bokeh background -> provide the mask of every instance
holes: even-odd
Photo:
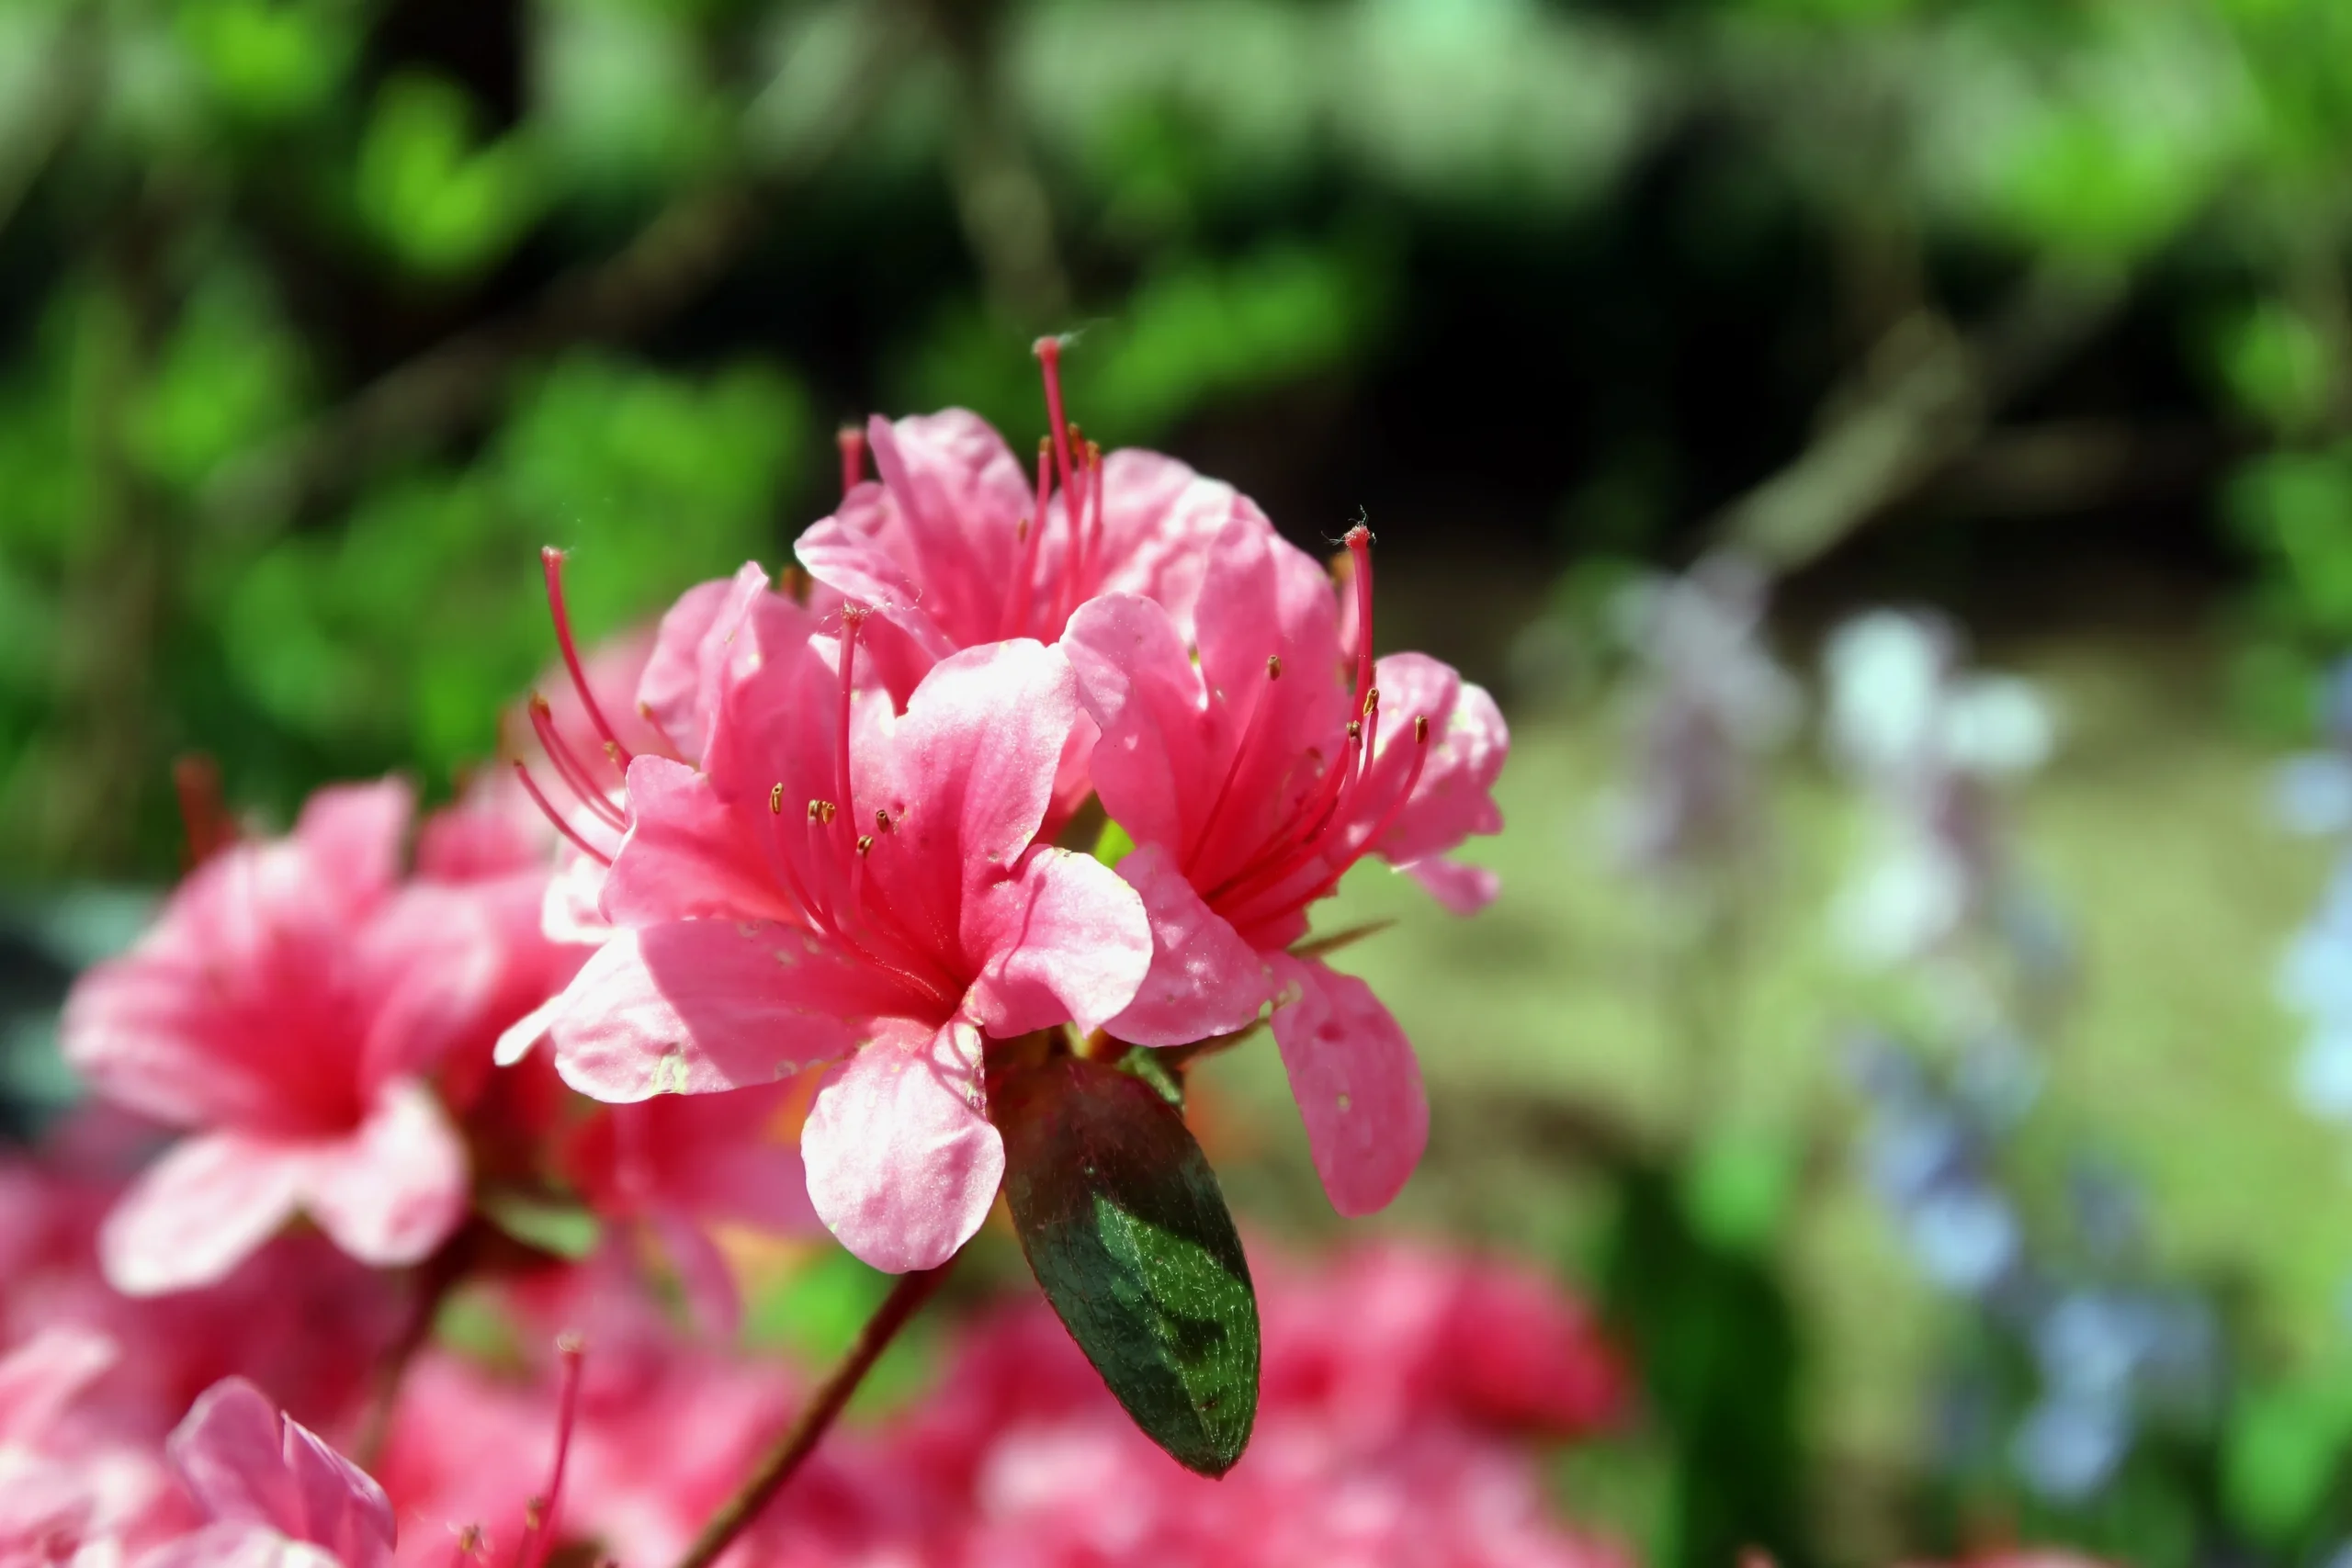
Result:
[[[775,565],[835,495],[840,422],[963,403],[1024,444],[1044,426],[1030,339],[1068,330],[1073,412],[1105,443],[1156,445],[1242,487],[1311,550],[1364,515],[1379,535],[1383,645],[1426,647],[1497,691],[1515,728],[1495,908],[1458,923],[1374,868],[1350,882],[1341,919],[1398,919],[1351,950],[1419,1042],[1437,1111],[1429,1164],[1384,1226],[1463,1236],[1543,1260],[1605,1304],[1643,1372],[1640,1419],[1558,1462],[1563,1507],[1627,1535],[1657,1564],[1721,1564],[1751,1541],[1803,1564],[1877,1562],[2007,1534],[2164,1562],[2324,1562],[2352,1535],[2352,1218],[2327,1007],[2352,974],[2352,912],[2330,922],[2330,775],[2281,759],[2330,743],[2329,668],[2352,637],[2352,5],[2323,0],[0,0],[0,1107],[19,1134],[68,1100],[51,1012],[73,970],[126,940],[181,859],[174,760],[209,757],[237,807],[278,821],[318,783],[401,768],[439,795],[498,751],[500,721],[552,653],[533,551],[561,544],[583,632],[615,633],[750,556]],[[1951,964],[1856,953],[1836,914],[1902,791],[1825,743],[1823,650],[1852,615],[1882,604],[1936,609],[1948,660],[2018,673],[2042,735],[1957,793],[2001,888],[1961,1009]],[[1741,831],[1688,858],[1627,855],[1626,810],[1681,788],[1657,727],[1704,677],[1769,648],[1788,676],[1707,710],[1774,712],[1692,746],[1743,759]],[[1301,1246],[1332,1233],[1272,1055],[1215,1062],[1197,1118],[1246,1220]],[[1653,579],[1734,551],[1771,608],[1734,656],[1676,660]]]

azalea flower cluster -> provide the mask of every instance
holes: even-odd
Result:
[[[567,685],[561,705],[535,696],[514,767],[413,828],[411,791],[398,780],[322,791],[283,840],[233,840],[198,867],[135,950],[83,979],[62,1025],[66,1056],[101,1097],[187,1132],[109,1217],[102,1252],[119,1289],[150,1293],[218,1281],[299,1213],[365,1263],[415,1265],[447,1246],[487,1191],[554,1185],[610,1220],[653,1230],[717,1312],[727,1307],[708,1224],[819,1221],[861,1258],[894,1273],[940,1265],[973,1235],[995,1201],[1005,1166],[988,1080],[1007,1043],[1049,1031],[1091,1052],[1192,1045],[1268,1025],[1293,1081],[1317,1172],[1344,1214],[1385,1205],[1417,1164],[1428,1116],[1411,1046],[1371,990],[1304,947],[1312,908],[1360,858],[1382,858],[1464,912],[1493,896],[1492,874],[1443,858],[1467,836],[1500,827],[1491,793],[1509,736],[1489,695],[1422,654],[1375,655],[1371,537],[1356,526],[1334,573],[1284,540],[1246,496],[1155,453],[1100,450],[1062,417],[1056,343],[1040,344],[1053,426],[1031,473],[988,424],[962,411],[888,422],[845,436],[846,495],[797,541],[798,569],[780,583],[757,565],[685,592],[650,637],[587,658],[573,640],[556,551],[544,563]]]

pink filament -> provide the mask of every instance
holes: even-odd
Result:
[[[541,551],[548,601],[561,652],[577,693],[594,728],[609,749],[609,756],[623,774],[632,756],[604,716],[588,682],[571,627],[561,584],[562,552],[550,546]]]
[[[548,801],[530,774],[527,765],[517,758],[512,764],[522,785],[537,807],[560,832],[585,854],[608,867],[614,858],[588,841]]]
[[[865,436],[862,428],[854,425],[844,425],[837,432],[837,445],[840,451],[842,494],[844,500],[864,479]]]
[[[559,1337],[557,1344],[560,1366],[558,1426],[549,1484],[535,1517],[526,1521],[525,1539],[517,1554],[517,1568],[543,1568],[555,1540],[563,1483],[577,1415],[584,1348],[579,1337],[568,1334]]]

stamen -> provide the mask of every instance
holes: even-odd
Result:
[[[468,1564],[477,1562],[485,1555],[487,1541],[483,1531],[478,1524],[469,1524],[457,1532],[449,1561],[450,1568],[464,1568]]]
[[[1279,655],[1268,655],[1266,669],[1269,680],[1280,680],[1283,668]]]
[[[571,631],[561,585],[562,552],[550,546],[542,548],[543,568],[551,613],[562,656],[587,715],[601,738],[611,747],[617,764],[625,771],[630,755],[605,717],[589,684]]]
[[[1360,761],[1361,769],[1369,769],[1375,752],[1379,732],[1379,690],[1374,685],[1366,694],[1363,708],[1365,742]]]
[[[560,1363],[558,1423],[555,1451],[548,1485],[543,1500],[535,1497],[526,1511],[526,1533],[517,1558],[518,1568],[543,1568],[552,1549],[578,1405],[585,1346],[578,1336],[567,1333],[558,1337],[557,1348]]]
[[[1373,537],[1368,525],[1359,522],[1344,537],[1351,555],[1357,615],[1357,647],[1355,650],[1355,692],[1368,694],[1373,683],[1373,575],[1370,548]]]
[[[1033,349],[1041,364],[1051,434],[1056,452],[1063,498],[1074,525],[1076,518],[1072,479],[1073,467],[1070,433],[1066,422],[1059,372],[1062,344],[1060,338],[1047,335],[1037,339]]]
[[[873,835],[860,835],[855,843],[855,852],[862,859],[869,854],[873,848],[875,840]]]
[[[854,424],[845,424],[837,431],[837,441],[841,460],[842,493],[844,499],[863,481],[866,440],[864,428]]]
[[[780,816],[782,808],[784,787],[783,783],[777,782],[772,787],[769,797],[769,807],[772,814]]]
[[[830,825],[834,818],[837,808],[833,802],[812,798],[808,806],[808,818],[812,822]]]
[[[536,807],[560,832],[583,852],[606,866],[613,864],[613,857],[598,849],[581,835],[566,818],[552,807],[531,776],[527,765],[517,758],[512,764],[520,782]]]
[[[534,693],[527,705],[534,731],[557,774],[592,813],[615,829],[626,828],[626,818],[589,776],[586,766],[572,753],[553,723],[551,708],[543,697]]]
[[[888,807],[878,807],[876,812],[876,818],[877,831],[886,834],[893,831],[895,824]]]
[[[1427,760],[1429,726],[1426,715],[1416,714],[1414,728],[1416,750],[1403,784],[1369,830],[1331,858],[1332,870],[1317,884],[1276,908],[1261,912],[1250,908],[1245,903],[1227,912],[1227,918],[1237,925],[1255,924],[1299,909],[1333,892],[1346,871],[1390,829],[1417,788]],[[1259,898],[1272,893],[1282,879],[1278,877],[1251,896]]]

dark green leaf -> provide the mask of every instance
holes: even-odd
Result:
[[[1230,1470],[1247,1445],[1256,1413],[1260,1353],[1259,1321],[1246,1260],[1213,1171],[1175,1109],[1146,1081],[1102,1062],[1064,1056],[1016,1076],[996,1096],[1008,1158],[1005,1190],[1017,1231],[1035,1275],[1071,1335],[1138,1426],[1182,1465],[1213,1477]]]

